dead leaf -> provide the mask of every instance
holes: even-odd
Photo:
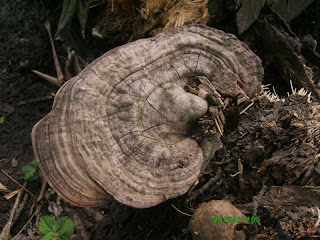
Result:
[[[22,190],[24,189],[22,188],[20,189],[18,189],[13,191],[9,193],[4,196],[6,200],[8,200],[15,196],[17,194]]]
[[[0,181],[0,189],[1,191],[5,191],[8,190]]]
[[[270,0],[272,1],[268,1],[271,6],[272,9],[278,14],[287,22],[291,21],[291,20],[300,15],[303,11],[305,9],[315,0],[303,0],[305,1],[297,0],[280,0],[274,1],[276,0]]]
[[[240,35],[245,31],[252,25],[259,15],[261,10],[265,4],[266,0],[243,0],[240,8],[236,16],[236,20],[238,31]]]

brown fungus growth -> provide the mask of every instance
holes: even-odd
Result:
[[[207,161],[203,156],[203,151],[191,137],[190,130],[193,123],[207,112],[209,105],[207,100],[185,90],[191,79],[205,77],[222,97],[230,97],[238,99],[246,99],[253,96],[259,88],[263,77],[263,71],[260,60],[247,46],[232,35],[203,25],[189,25],[170,29],[151,38],[139,40],[111,50],[93,62],[79,74],[64,84],[57,93],[51,112],[35,125],[32,132],[33,147],[41,172],[54,190],[66,200],[74,205],[83,206],[97,206],[105,204],[111,199],[136,208],[147,208],[184,194],[199,178]]]

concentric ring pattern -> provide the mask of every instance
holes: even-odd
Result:
[[[56,95],[52,111],[35,125],[32,132],[33,147],[41,171],[53,189],[66,200],[75,205],[82,206],[96,206],[106,204],[111,197],[124,204],[139,208],[151,207],[171,198],[182,195],[197,181],[206,163],[203,158],[202,150],[189,134],[189,129],[193,122],[205,114],[209,106],[206,100],[185,91],[185,87],[190,79],[199,76],[206,76],[222,96],[237,97],[252,97],[259,88],[263,76],[263,72],[260,59],[243,43],[234,36],[202,25],[189,25],[168,30],[152,38],[139,40],[111,50],[93,62],[78,75],[63,85]]]

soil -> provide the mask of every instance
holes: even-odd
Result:
[[[23,181],[24,173],[21,168],[26,164],[31,162],[34,156],[31,143],[30,134],[32,127],[38,120],[42,116],[50,111],[50,106],[53,101],[41,101],[34,104],[28,104],[18,105],[23,101],[44,97],[56,92],[58,88],[41,80],[32,73],[30,69],[36,68],[40,71],[46,72],[51,75],[55,74],[52,68],[51,52],[47,34],[43,24],[46,19],[46,15],[39,2],[17,1],[15,3],[1,0],[0,33],[1,43],[0,52],[1,69],[0,106],[0,115],[5,116],[6,120],[0,127],[0,168],[19,182]],[[7,201],[2,196],[0,202],[1,213],[0,222],[1,230],[5,224],[11,211],[14,202],[14,198]],[[19,187],[1,172],[0,178],[0,182],[10,190],[14,190]],[[21,228],[28,217],[28,214],[22,214],[21,219],[17,224],[17,229]]]
[[[262,166],[264,157],[271,158],[277,150],[291,146],[286,138],[278,138],[272,149],[263,149],[258,146],[268,146],[268,142],[290,129],[291,116],[283,115],[279,123],[275,114],[269,122],[275,121],[282,129],[262,131],[257,122],[249,129],[249,122],[262,117],[257,107],[248,115],[237,119],[240,109],[234,107],[225,112],[227,123],[225,130],[227,137],[223,139],[224,147],[218,151],[216,161],[226,162],[223,166],[216,166],[199,180],[199,186],[193,191],[176,199],[170,200],[149,209],[134,209],[115,202],[100,208],[77,208],[63,201],[55,194],[46,201],[38,205],[40,212],[38,216],[52,215],[56,217],[69,216],[75,223],[77,238],[85,239],[191,239],[191,234],[187,231],[190,216],[201,203],[214,199],[227,199],[248,215],[252,214],[251,203],[265,183],[264,176],[269,175],[268,186],[288,184],[299,185],[304,175],[291,179],[289,183],[285,178],[278,178],[282,174],[288,174],[291,170],[285,169],[277,175],[264,172],[258,176],[255,170]],[[53,29],[57,28],[62,3],[55,1],[28,1],[22,0],[10,1],[0,0],[1,7],[0,16],[0,59],[1,63],[0,100],[0,117],[5,115],[5,122],[0,124],[0,182],[8,188],[7,194],[21,187],[5,175],[7,174],[22,185],[25,172],[21,170],[24,165],[31,163],[34,157],[30,135],[33,125],[49,112],[53,102],[52,96],[59,88],[31,73],[32,68],[55,77],[56,76],[49,39],[44,24],[49,18]],[[306,239],[310,236],[319,236],[319,232],[310,230],[310,234],[299,235],[298,221],[294,222],[289,230],[284,224],[279,227],[279,222],[287,220],[284,212],[280,217],[273,214],[272,209],[259,207],[257,213],[263,221],[257,226],[261,239],[272,239],[276,236],[286,236],[285,228],[297,239]],[[123,43],[113,43],[112,39],[101,42],[89,36],[84,40],[76,29],[80,29],[74,20],[68,41],[82,58],[89,62],[108,50]],[[11,230],[11,235],[15,236],[31,217],[30,211],[34,211],[35,199],[31,198]],[[8,219],[16,197],[7,200],[2,196],[0,200],[0,229],[2,230]],[[247,159],[245,165],[247,187],[243,190],[237,179],[228,176],[237,172],[238,167],[237,156]],[[313,21],[319,24],[319,17],[315,20],[312,10],[316,7],[312,6],[302,14],[310,14],[308,22],[295,19],[295,27],[300,30],[305,23],[309,27],[307,32],[312,34],[314,30],[309,22]],[[22,231],[24,235],[33,235],[35,240],[41,238],[37,226],[38,217],[34,217],[27,227],[33,233]],[[64,64],[67,53],[61,41],[55,41],[60,62]],[[27,188],[37,197],[42,181],[36,180],[27,184]],[[236,143],[234,139],[243,138],[233,133],[240,127],[248,133],[247,137]],[[311,173],[309,182],[316,186],[320,183],[312,181],[320,176]],[[276,107],[265,105],[262,100],[259,106],[267,111]],[[316,222],[316,215],[304,215],[310,218],[310,226]],[[257,132],[261,134],[260,142],[252,144]],[[205,184],[216,175],[220,177],[209,186]],[[308,156],[320,150],[316,143]],[[281,89],[289,91],[287,85],[277,82]],[[274,76],[273,69],[269,67],[266,76]],[[278,165],[270,163],[272,172],[276,172]],[[248,228],[248,234],[255,235],[254,230]],[[292,101],[301,102],[308,102],[305,98]]]

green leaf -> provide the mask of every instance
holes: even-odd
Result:
[[[59,233],[64,236],[68,236],[70,237],[74,232],[74,225],[73,221],[69,218],[67,218],[67,219],[64,223],[63,227],[60,229]]]
[[[50,195],[56,194],[55,193],[55,192],[52,188],[48,188],[48,191]]]
[[[26,172],[27,172],[24,177],[25,180],[32,181],[38,178],[39,176],[39,174],[35,172],[38,170],[38,166],[35,157],[33,160],[33,165],[29,164],[28,164],[24,166],[23,166],[22,170]]]
[[[6,121],[6,117],[5,116],[1,116],[3,117],[0,117],[0,123],[4,123]]]
[[[63,235],[59,237],[61,238],[59,239],[64,240],[70,240],[70,236],[72,235]]]
[[[29,178],[28,181],[33,181],[37,179],[38,179],[39,175],[40,174],[35,174]]]
[[[76,13],[81,27],[83,39],[85,36],[85,28],[88,16],[90,1],[91,0],[78,0],[78,4]]]
[[[38,164],[36,158],[34,156],[33,161],[33,165],[36,169],[38,166]]]
[[[68,218],[66,215],[65,217],[63,217],[58,220],[57,221],[54,225],[53,228],[54,232],[57,232],[62,233],[60,232]]]
[[[27,164],[28,165],[23,166],[22,170],[27,172],[35,170],[35,167],[33,165]]]
[[[50,240],[54,238],[56,234],[54,232],[51,232],[47,233],[43,238],[42,236],[41,240]]]
[[[34,167],[33,169],[27,172],[24,177],[24,180],[29,180],[34,174],[36,170]]]
[[[43,216],[45,217],[41,217],[39,223],[39,228],[40,232],[41,232],[45,234],[52,232],[54,232],[53,230],[53,226],[54,226],[56,222],[55,221],[51,216]]]
[[[64,0],[63,2],[63,6],[62,11],[59,22],[57,31],[54,37],[55,38],[59,35],[64,28],[68,25],[71,20],[72,19],[77,7],[78,0]]]

